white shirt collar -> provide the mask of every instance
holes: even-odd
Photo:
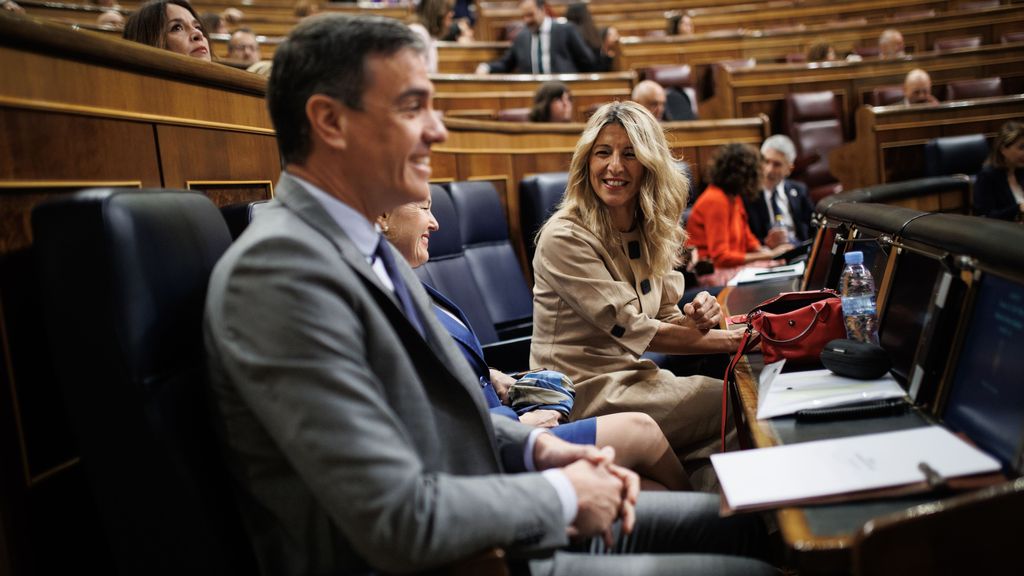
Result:
[[[288,174],[294,179],[320,203],[328,214],[338,225],[366,258],[371,261],[381,236],[377,225],[368,221],[365,216],[339,199],[313,184],[293,174]]]

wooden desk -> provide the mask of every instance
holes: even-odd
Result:
[[[923,496],[860,501],[851,503],[780,509],[775,514],[787,551],[789,563],[802,574],[847,574],[851,568],[851,551],[857,531],[868,521],[879,516],[904,510],[916,505],[933,501],[935,497]],[[798,423],[791,417],[760,421],[756,419],[758,401],[756,377],[763,366],[760,354],[753,354],[737,369],[737,380],[743,412],[754,446],[759,448],[825,439],[909,429],[929,425],[927,417],[915,410],[902,415],[858,420],[811,423]],[[791,287],[792,278],[776,281],[725,288],[718,298],[727,314],[742,314],[761,301]]]
[[[856,139],[833,151],[830,157],[830,169],[847,191],[881,183],[899,181],[921,176],[924,168],[923,147],[931,138],[981,133],[992,138],[1006,120],[1024,120],[1024,94],[1009,96],[950,102],[932,106],[896,106],[878,107],[862,106],[856,113]],[[935,208],[921,207],[927,210],[942,209],[941,205]]]

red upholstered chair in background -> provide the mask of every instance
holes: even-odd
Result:
[[[952,81],[946,85],[945,100],[957,100],[987,97],[1002,96],[1004,93],[1001,77],[986,78]]]
[[[523,107],[525,108],[516,108],[502,109],[497,112],[497,120],[504,122],[528,122],[531,108]]]
[[[877,57],[880,52],[879,48],[876,43],[875,45],[855,46],[852,51],[853,53],[858,55],[863,58],[872,57]]]
[[[983,39],[979,36],[972,36],[968,37],[946,38],[936,40],[933,44],[934,51],[944,51],[967,48],[975,48],[981,46]]]
[[[841,190],[838,180],[829,172],[828,154],[843,143],[843,130],[838,107],[833,93],[829,91],[787,94],[785,101],[784,130],[796,145],[798,154],[793,178],[804,182],[808,187],[812,202],[816,202],[821,198]]]
[[[903,85],[889,85],[874,88],[870,95],[868,103],[872,106],[885,106],[899,103],[903,101],[904,97]]]
[[[1001,35],[1001,43],[1009,43],[1020,42],[1024,41],[1024,31],[1018,31],[1009,33]]]

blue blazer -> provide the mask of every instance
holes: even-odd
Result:
[[[1006,169],[997,168],[986,164],[979,173],[973,187],[973,210],[975,215],[1001,219],[1011,221],[1017,219],[1020,212],[1016,201],[1010,188]],[[1018,182],[1024,183],[1024,168],[1015,171]]]
[[[514,410],[502,404],[490,380],[490,370],[486,362],[480,342],[473,331],[468,319],[459,307],[438,291],[427,284],[423,283],[424,288],[433,301],[433,310],[436,317],[454,339],[463,355],[474,371],[491,411],[519,420]],[[445,310],[457,317],[457,321],[444,311]]]

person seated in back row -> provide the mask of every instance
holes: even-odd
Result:
[[[802,242],[812,238],[811,221],[813,209],[806,187],[803,183],[787,178],[793,169],[796,153],[795,144],[785,135],[778,134],[768,137],[761,146],[762,184],[759,190],[750,196],[742,195],[751,232],[763,245],[772,248],[787,242]]]
[[[545,0],[522,0],[519,6],[525,26],[515,38],[507,51],[497,60],[479,65],[476,70],[477,74],[498,73],[549,74],[575,73],[596,71],[597,67],[593,54],[573,24],[556,21],[545,14]]]
[[[535,94],[533,106],[529,115],[530,122],[549,123],[565,123],[573,121],[573,99],[570,90],[564,83],[556,81],[543,83]]]
[[[153,0],[145,4],[131,15],[125,24],[123,37],[128,40],[167,50],[202,60],[211,61],[212,57],[208,38],[202,26],[199,16],[186,0]]]
[[[917,68],[910,71],[906,76],[904,82],[904,95],[903,104],[939,104],[938,100],[932,93],[932,82],[929,74],[922,69]]]
[[[761,185],[760,158],[756,150],[745,144],[732,143],[720,148],[709,170],[710,185],[701,193],[694,204],[686,225],[690,246],[697,248],[701,260],[711,260],[715,268],[714,273],[698,278],[703,286],[723,286],[745,266],[767,267],[780,263],[776,259],[794,246],[789,243],[782,243],[773,248],[764,247],[750,229],[743,197],[755,195]]]

